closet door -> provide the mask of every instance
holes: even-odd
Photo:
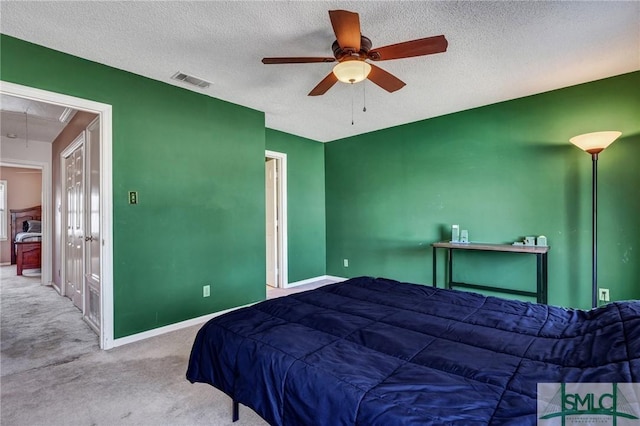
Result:
[[[65,289],[64,294],[72,300],[75,306],[84,312],[83,286],[84,222],[84,141],[85,137],[84,131],[72,145],[79,145],[69,155],[64,158],[66,208],[65,221],[65,266],[64,281]]]

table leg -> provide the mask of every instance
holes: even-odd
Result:
[[[436,255],[437,249],[436,247],[432,247],[433,252],[432,259],[433,264],[432,265],[432,271],[433,275],[432,284],[433,287],[437,287],[437,274],[436,270],[437,262],[437,257]]]
[[[447,248],[448,260],[448,276],[446,280],[447,285],[446,286],[447,289],[451,289],[451,284],[453,280],[452,277],[452,272],[453,268],[452,266],[453,250],[449,248],[448,250]]]
[[[547,253],[536,254],[537,260],[537,302],[540,303],[547,304],[547,282],[548,278],[547,261]]]

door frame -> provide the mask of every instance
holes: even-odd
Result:
[[[288,288],[288,250],[287,229],[288,225],[287,214],[287,154],[275,151],[265,150],[265,158],[276,159],[276,170],[277,174],[276,185],[278,219],[277,236],[277,265],[278,271],[277,278],[277,288]],[[266,270],[266,251],[265,253],[265,272]],[[265,229],[265,239],[266,237],[266,227]]]
[[[100,260],[102,278],[101,295],[101,315],[99,339],[101,349],[109,349],[113,347],[114,314],[113,299],[113,267],[112,168],[112,106],[108,104],[8,82],[0,81],[0,93],[90,112],[98,115],[100,119],[100,214],[102,246]],[[51,222],[52,206],[52,181],[50,165],[43,164],[43,221],[45,225],[42,250],[43,278],[51,279],[51,274],[53,261],[52,250],[53,245],[52,236]],[[14,163],[25,163],[18,160]]]

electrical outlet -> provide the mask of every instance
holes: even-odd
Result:
[[[138,202],[138,195],[137,191],[129,191],[129,204],[137,204]]]
[[[210,295],[210,285],[207,285],[203,286],[203,297],[209,297]]]
[[[344,267],[349,267],[349,261],[348,259],[344,259],[343,262]]]
[[[609,302],[610,300],[610,296],[609,289],[604,288],[600,288],[599,291],[599,299],[600,301]]]

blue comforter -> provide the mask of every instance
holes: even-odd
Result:
[[[275,425],[355,425],[536,424],[536,385],[540,382],[640,382],[640,302],[615,302],[589,312],[489,297],[467,292],[440,289],[377,278],[361,277],[307,292],[267,301],[217,317],[203,326],[195,340],[187,373],[188,381],[209,383],[239,402],[252,408],[268,422]]]

